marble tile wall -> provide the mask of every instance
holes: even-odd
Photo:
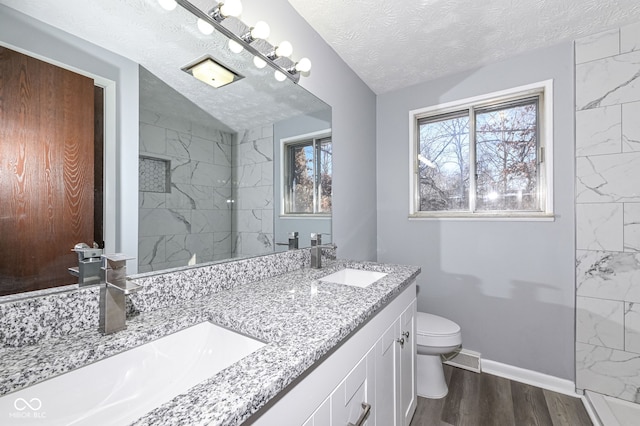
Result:
[[[575,44],[576,110],[576,280],[577,290],[576,313],[576,386],[623,399],[633,401],[640,386],[640,23],[578,39]]]
[[[234,257],[249,256],[274,252],[274,169],[273,126],[265,126],[246,130],[238,134],[237,142],[233,150],[232,184],[234,204],[232,227],[233,234],[232,247]]]
[[[141,155],[171,160],[171,184],[169,193],[139,192],[139,249],[138,253],[139,273],[187,265],[192,258],[198,263],[231,258],[231,205],[227,202],[231,197],[231,150],[234,135],[209,126],[205,123],[174,118],[162,112],[140,108],[140,151]]]

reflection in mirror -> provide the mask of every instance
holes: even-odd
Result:
[[[103,115],[102,88],[95,85],[92,79],[7,48],[0,46],[0,77],[2,75],[0,105],[0,241],[0,296],[77,283],[84,278],[85,259],[72,251],[77,243],[103,244],[102,213],[102,167],[103,147],[101,122]]]
[[[273,77],[273,70],[255,68],[252,55],[246,51],[236,54],[227,49],[227,38],[216,32],[207,36],[198,31],[192,14],[179,8],[171,12],[164,11],[155,0],[119,0],[116,7],[109,2],[78,0],[2,0],[1,3],[89,42],[107,49],[140,64],[139,135],[139,171],[118,168],[117,177],[105,173],[105,188],[115,188],[114,178],[126,183],[139,180],[139,214],[137,218],[121,217],[116,224],[114,215],[105,214],[105,228],[131,229],[129,220],[135,222],[139,245],[137,254],[138,272],[160,271],[170,268],[237,257],[272,253],[276,248],[275,242],[287,241],[287,232],[300,232],[300,247],[308,247],[311,231],[331,235],[330,217],[286,217],[282,212],[281,147],[282,140],[331,129],[331,110],[328,106],[291,81],[278,82]],[[219,89],[208,86],[182,71],[182,67],[205,55],[210,55],[231,69],[245,77]],[[68,266],[77,266],[77,255],[69,250],[78,242],[92,243],[91,237],[78,237],[67,247],[51,247],[61,254],[70,255],[74,265],[60,265],[57,260],[40,265],[47,275],[55,268],[69,275]],[[107,248],[123,247],[122,241],[112,239],[107,232],[105,239]],[[49,245],[48,232],[38,234],[39,241]],[[106,145],[105,156],[115,155],[115,146]],[[34,242],[22,245],[21,253],[28,253]],[[15,244],[27,242],[19,234]],[[3,276],[3,282],[12,283],[12,278]],[[33,21],[34,30],[44,24]],[[33,262],[27,255],[20,261]]]
[[[140,66],[139,222],[138,272],[146,272],[223,259],[231,258],[232,204],[232,144],[236,135],[233,130],[201,109],[144,68]]]
[[[299,247],[311,247],[310,233],[322,233],[325,245],[333,241],[331,234],[331,192],[332,188],[331,169],[332,165],[331,156],[331,109],[327,108],[316,112],[280,121],[274,125],[275,152],[274,156],[276,173],[274,189],[277,202],[275,209],[275,233],[277,242],[287,241],[287,233],[292,230],[299,232]],[[296,198],[300,208],[294,208]],[[279,252],[284,246],[276,246]],[[300,147],[306,147],[306,149],[295,149]]]

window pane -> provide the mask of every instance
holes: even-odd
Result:
[[[418,176],[419,200],[419,211],[456,211],[469,209],[469,120],[465,110],[465,115],[458,114],[437,118],[419,121]]]
[[[319,143],[320,181],[319,183],[320,187],[319,191],[320,195],[319,200],[318,212],[325,213],[331,212],[332,204],[331,198],[332,190],[332,146],[331,139],[327,138],[320,141]]]
[[[313,145],[308,145],[290,146],[291,162],[291,192],[291,209],[290,213],[313,213],[314,170],[313,164]]]
[[[520,104],[476,113],[476,132],[477,188],[476,210],[507,210],[540,211],[537,187],[538,178],[537,155],[537,98]]]

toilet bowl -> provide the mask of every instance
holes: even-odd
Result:
[[[445,379],[441,358],[441,354],[453,352],[461,345],[461,330],[458,324],[445,318],[431,314],[418,312],[416,329],[417,335],[417,394],[422,397],[434,399],[442,398],[447,395],[448,389]]]

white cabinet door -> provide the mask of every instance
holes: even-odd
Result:
[[[389,327],[378,341],[375,348],[376,359],[376,414],[376,426],[409,426],[417,405],[416,392],[416,358],[415,319],[416,303],[414,299],[406,308],[393,324]]]
[[[375,377],[375,355],[373,347],[358,363],[354,368],[333,392],[331,396],[331,426],[346,426],[350,424],[357,425],[375,425],[374,407],[375,387],[374,389]],[[367,420],[359,421],[364,418]]]
[[[400,349],[399,360],[399,408],[401,419],[400,425],[405,426],[409,426],[417,405],[416,390],[416,331],[416,303],[414,300],[402,314],[400,319],[401,327],[400,337],[404,342]]]
[[[309,418],[302,426],[332,426],[331,419],[330,397],[327,397],[321,405]]]
[[[396,362],[398,355],[399,346],[397,339],[400,333],[400,320],[398,319],[387,329],[375,345],[376,379],[375,383],[376,391],[375,399],[376,417],[376,426],[398,426],[399,412],[396,408],[398,405],[397,401],[398,397],[396,382],[399,372],[399,363]]]

